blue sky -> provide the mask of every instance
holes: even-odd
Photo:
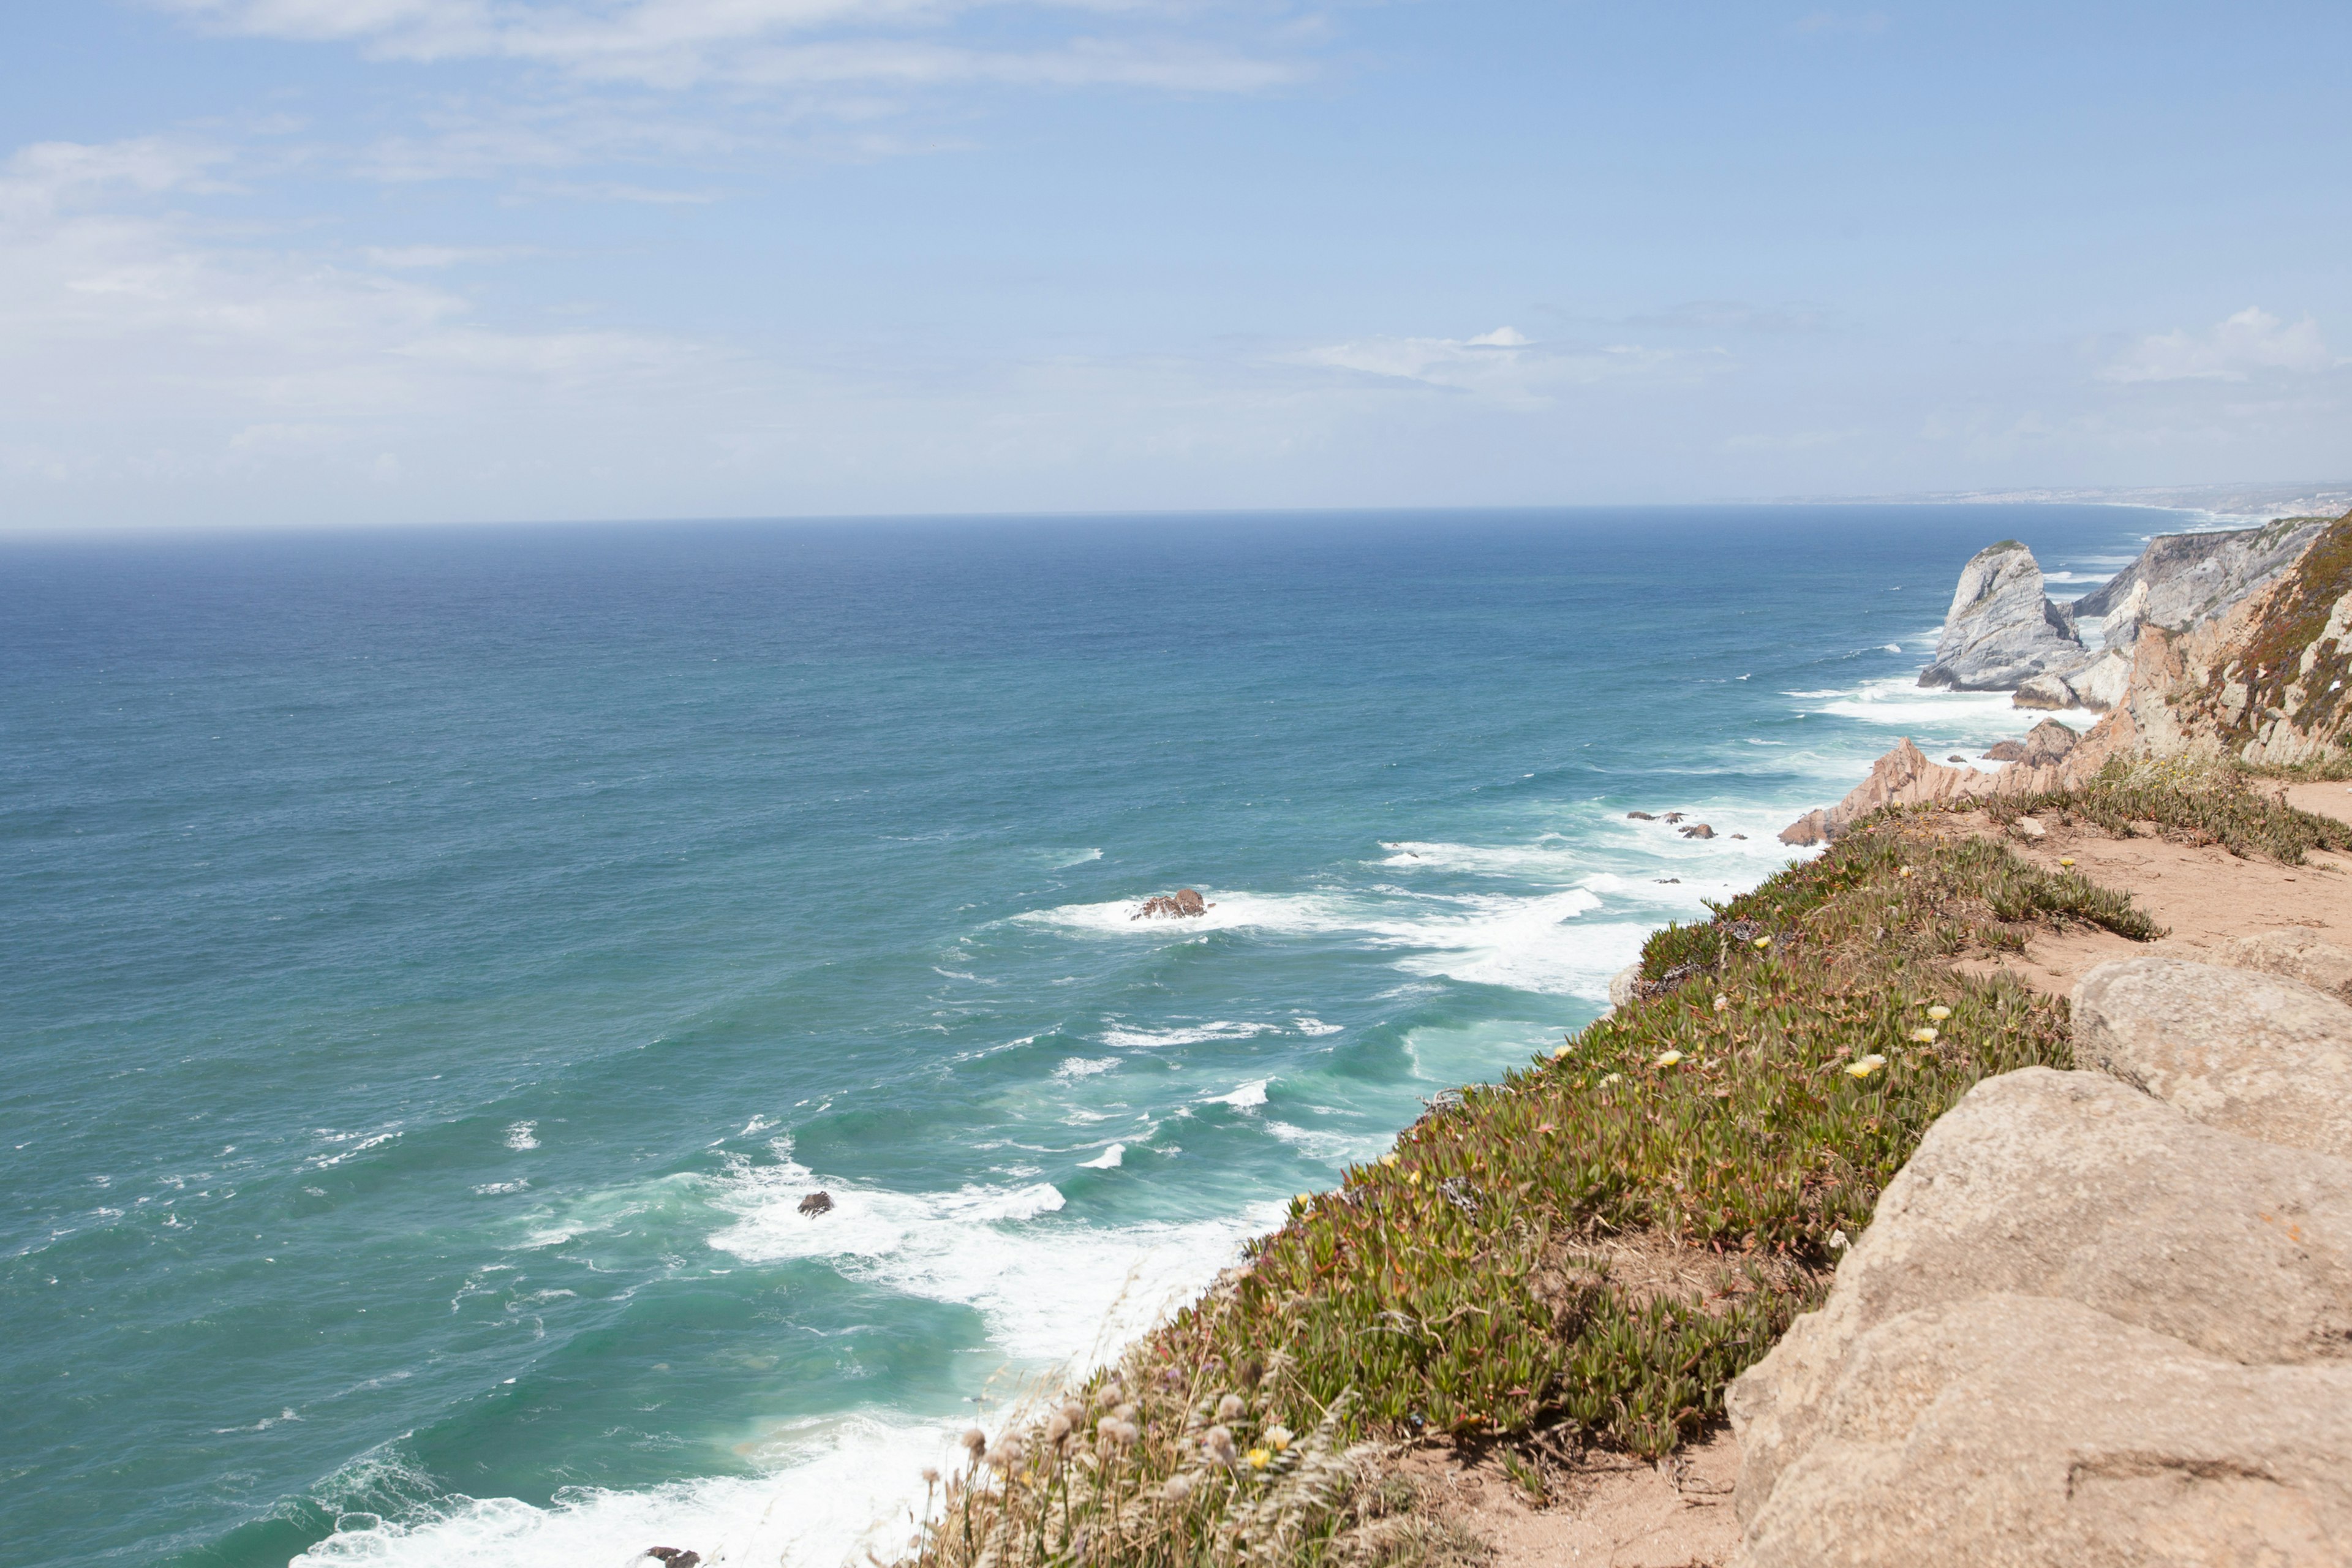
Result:
[[[1599,502],[2337,479],[2352,474],[2352,124],[2341,107],[2352,7],[2336,5],[1741,5],[1121,0],[16,0],[0,20],[0,527],[25,529],[877,512]]]

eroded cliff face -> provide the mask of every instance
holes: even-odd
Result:
[[[2020,760],[1999,773],[1933,763],[1906,740],[1874,763],[1871,775],[1834,806],[1809,814],[1782,832],[1782,841],[1800,846],[1822,843],[1880,806],[1954,803],[1964,797],[2028,794],[2074,786],[2116,757],[2135,761],[2200,756],[2288,766],[2336,754],[2352,737],[2352,514],[2303,530],[2302,553],[2225,612],[2176,633],[2145,622],[2129,652],[2129,674],[2109,711],[2063,756]]]
[[[2000,542],[1979,552],[1963,567],[1933,662],[1919,677],[1919,685],[1972,690],[2009,690],[2038,677],[2066,675],[2090,663],[2092,656],[2080,640],[2071,612],[2046,597],[2042,570],[2028,547],[2014,540]]]
[[[2179,634],[2217,617],[2263,587],[2288,568],[2328,523],[2322,518],[2287,518],[2254,529],[2156,536],[2140,557],[2099,589],[2074,603],[2074,615],[2105,617],[2105,642],[2110,648],[2128,648],[2147,626]]]

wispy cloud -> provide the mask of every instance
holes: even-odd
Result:
[[[2200,333],[2179,330],[2142,339],[2128,354],[2098,373],[2104,380],[2126,383],[2201,380],[2242,382],[2262,372],[2321,372],[2345,363],[2328,351],[2314,317],[2288,323],[2257,307],[2248,307]]]
[[[1630,343],[1587,345],[1541,342],[1507,325],[1478,335],[1463,338],[1377,336],[1309,348],[1287,356],[1288,362],[1531,406],[1544,404],[1558,391],[1694,359],[1679,351]]]
[[[220,31],[284,39],[357,44],[377,58],[421,62],[499,58],[554,68],[583,81],[635,83],[671,90],[712,82],[782,88],[860,83],[906,87],[965,82],[1055,86],[1125,85],[1183,91],[1243,92],[1297,80],[1304,67],[1275,51],[1201,36],[1213,7],[1139,0],[1065,4],[1038,0],[587,0],[569,5],[543,0],[152,0]],[[1018,14],[1062,36],[1028,47],[986,47],[950,37],[960,18],[982,11]]]

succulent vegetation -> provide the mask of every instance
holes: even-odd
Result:
[[[1021,1415],[938,1492],[912,1550],[922,1568],[1332,1562],[1371,1568],[1475,1561],[1478,1549],[1420,1510],[1382,1464],[1400,1443],[1428,1435],[1504,1446],[1522,1487],[1539,1494],[1548,1468],[1589,1444],[1659,1457],[1721,1415],[1723,1388],[1820,1297],[1828,1271],[1930,1122],[1984,1075],[2070,1061],[2064,1008],[2004,975],[1965,976],[1947,962],[1960,952],[2017,950],[2032,929],[2083,921],[2143,939],[2158,932],[2127,900],[2074,875],[2041,872],[1999,844],[1947,833],[1935,818],[1895,812],[1857,826],[1820,858],[1792,866],[1696,924],[1659,931],[1643,950],[1642,997],[1496,1083],[1442,1097],[1386,1155],[1349,1171],[1338,1192],[1301,1196],[1240,1268],[1107,1371]]]
[[[2259,855],[2287,865],[2301,865],[2311,849],[2352,849],[2352,826],[2286,805],[2282,796],[2262,789],[2252,770],[2220,760],[2185,756],[2137,763],[2111,757],[2096,774],[2074,790],[1989,799],[1987,811],[2005,826],[2023,815],[2088,822],[2116,837],[2167,836],[2195,843],[2220,844],[2242,858]]]

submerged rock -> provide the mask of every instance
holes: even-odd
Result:
[[[830,1212],[835,1205],[828,1192],[821,1190],[804,1196],[798,1205],[798,1212],[804,1216],[814,1217]]]
[[[1183,888],[1171,894],[1155,896],[1147,900],[1129,919],[1134,920],[1151,918],[1198,918],[1215,906],[1205,901],[1196,889]]]
[[[1685,838],[1710,839],[1716,836],[1710,825],[1702,822],[1684,826],[1679,829],[1680,835]]]
[[[2089,663],[2092,657],[2081,642],[2070,613],[2045,596],[2042,572],[2029,549],[2016,541],[2004,541],[1979,552],[1963,567],[1933,661],[1918,679],[1918,685],[1971,690],[2010,690],[2040,675],[2064,675]]]
[[[1654,815],[1646,812],[1635,810],[1625,813],[1627,819],[1644,821],[1657,820]]]

